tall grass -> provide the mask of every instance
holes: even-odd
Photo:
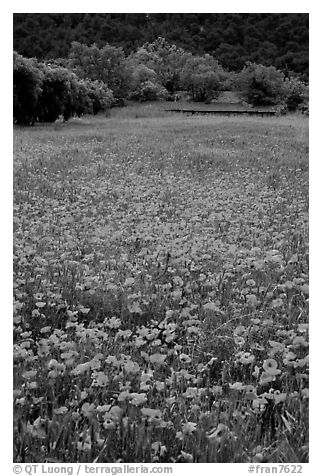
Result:
[[[16,462],[265,462],[308,462],[308,119],[295,116],[265,118],[181,117],[152,113],[150,107],[113,112],[111,117],[79,120],[64,124],[14,130],[14,457]]]

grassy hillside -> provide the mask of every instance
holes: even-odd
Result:
[[[307,462],[308,458],[308,118],[293,116],[273,118],[180,117],[150,108],[113,110],[111,118],[86,118],[65,123],[14,129],[14,282],[15,300],[14,333],[14,455],[15,462],[153,462]]]

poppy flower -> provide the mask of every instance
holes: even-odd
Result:
[[[270,358],[266,360],[265,360],[263,364],[263,368],[266,373],[270,375],[275,375],[273,376],[280,374],[281,372],[282,371],[277,368],[278,365],[275,359]]]
[[[207,438],[212,441],[217,443],[221,443],[228,435],[228,427],[225,425],[221,423],[220,422],[216,429],[213,429],[207,433]]]
[[[275,375],[272,375],[272,374],[265,371],[262,373],[260,377],[259,383],[260,385],[264,385],[271,382],[276,380],[276,379]]]
[[[253,363],[255,359],[255,356],[249,352],[245,352],[240,356],[239,361],[242,364],[247,365]]]
[[[188,422],[184,424],[183,423],[182,430],[183,434],[186,435],[191,435],[196,429],[197,424],[193,422]]]

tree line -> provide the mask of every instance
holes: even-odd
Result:
[[[309,15],[304,13],[237,13],[233,14],[203,13],[155,13],[151,14],[139,13],[76,13],[52,14],[48,13],[34,14],[16,13],[13,18],[15,51],[27,57],[37,57],[43,60],[69,56],[70,46],[73,41],[89,45],[96,43],[101,49],[106,43],[123,49],[127,55],[146,43],[150,43],[160,36],[195,55],[209,54],[215,57],[224,68],[233,71],[241,71],[246,62],[260,63],[266,66],[274,66],[286,75],[291,71],[300,75],[301,79],[308,80],[309,66]]]
[[[275,67],[247,62],[239,73],[225,69],[216,58],[210,54],[196,55],[168,42],[165,38],[160,37],[154,41],[143,45],[127,55],[122,48],[106,44],[102,48],[95,44],[89,45],[77,42],[72,43],[68,57],[45,61],[34,58],[26,58],[14,51],[13,71],[14,93],[14,121],[18,124],[32,124],[36,121],[51,122],[61,116],[66,120],[73,116],[80,116],[84,114],[95,114],[106,111],[112,106],[124,104],[125,100],[149,101],[174,99],[178,91],[185,91],[192,101],[209,102],[217,98],[222,90],[236,90],[244,101],[255,106],[278,105],[287,110],[293,110],[305,106],[308,101],[308,86],[296,75],[286,75]]]
[[[24,57],[14,51],[13,60],[13,119],[16,124],[27,125],[32,125],[36,122],[53,122],[61,116],[66,120],[73,116],[81,116],[85,114],[95,114],[105,111],[110,108],[114,100],[113,94],[106,84],[101,81],[80,78],[71,69],[61,66],[48,64]]]

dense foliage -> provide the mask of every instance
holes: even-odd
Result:
[[[66,120],[73,116],[80,116],[84,114],[95,114],[106,110],[110,107],[114,100],[112,92],[103,82],[80,79],[74,72],[67,68],[38,62],[34,59],[25,58],[14,52],[13,61],[13,114],[15,124],[33,125],[35,121],[44,122],[53,122],[61,116]]]
[[[159,95],[152,92],[154,89],[155,93],[158,89],[161,91],[161,86],[158,84],[156,72],[143,64],[138,64],[134,61],[130,60],[128,64],[129,70],[129,98],[138,100],[142,101],[146,100],[150,100],[151,94],[157,96],[153,98],[156,99]]]
[[[123,49],[114,47],[107,44],[101,49],[94,45],[89,46],[76,42],[72,42],[68,64],[79,76],[85,79],[98,80],[108,85],[116,99],[123,99],[127,93],[127,76],[125,66],[125,57]]]
[[[155,72],[157,77],[157,81],[171,94],[175,93],[180,87],[180,76],[185,65],[188,59],[192,57],[191,53],[189,53],[173,44],[171,44],[163,38],[160,37],[151,43],[147,43],[138,49],[134,54],[130,55],[131,60],[139,64],[144,64]]]
[[[285,102],[286,106],[289,111],[293,111],[297,109],[307,113],[308,111],[309,93],[308,86],[296,78],[291,78],[286,80],[286,86],[285,84],[286,91],[286,95]]]
[[[240,73],[226,71],[212,55],[193,55],[169,43],[163,38],[159,38],[153,42],[145,45],[126,57],[123,49],[107,44],[100,49],[95,43],[91,46],[73,42],[69,56],[65,59],[57,59],[50,62],[40,62],[36,59],[25,58],[14,51],[14,121],[19,124],[32,125],[35,121],[52,122],[62,115],[66,120],[72,116],[77,116],[88,113],[93,114],[107,110],[111,105],[124,104],[125,99],[132,99],[140,101],[151,101],[163,99],[173,100],[179,91],[185,91],[193,101],[210,103],[223,90],[235,89],[245,101],[254,106],[277,105],[286,110],[295,110],[308,104],[308,87],[297,77],[286,78],[283,72],[274,67],[248,62]]]
[[[237,76],[235,81],[235,85],[241,96],[250,104],[257,106],[278,105],[283,106],[285,110],[294,111],[304,105],[308,105],[308,86],[297,78],[286,78],[284,74],[273,66],[268,67],[258,64],[248,62],[243,69]]]
[[[235,89],[245,101],[254,106],[277,105],[284,110],[308,110],[308,90],[304,81],[308,79],[308,59],[307,48],[308,16],[304,14],[77,14],[15,14],[14,19],[14,42],[18,52],[41,59],[35,60],[16,56],[14,68],[14,115],[16,123],[33,124],[35,120],[52,121],[62,114],[66,120],[73,115],[99,112],[112,105],[123,105],[126,99],[149,101],[164,99],[173,100],[180,90],[185,90],[193,101],[210,102],[218,97],[219,91]],[[187,41],[186,32],[190,32],[191,39]],[[113,28],[118,25],[118,34]]]
[[[309,15],[301,13],[251,13],[247,14],[171,13],[146,14],[142,13],[129,14],[121,13],[108,14],[104,13],[72,13],[56,14],[46,13],[34,14],[16,13],[14,17],[14,49],[27,57],[52,58],[69,56],[71,42],[76,41],[91,46],[94,42],[101,48],[108,43],[113,46],[122,47],[127,55],[146,43],[150,43],[160,36],[194,54],[202,55],[208,53],[212,55],[226,68],[237,71],[242,69],[246,61],[261,63],[267,66],[272,65],[285,72],[292,71],[302,75],[303,79],[308,79],[309,63],[308,53],[309,43]]]
[[[37,104],[42,91],[42,75],[34,60],[25,58],[14,52],[13,61],[13,113],[15,122],[21,124],[30,125],[34,123],[37,115]]]
[[[225,76],[224,71],[213,57],[209,55],[202,56],[204,57],[193,56],[188,59],[181,74],[181,87],[191,93],[193,101],[208,101],[214,98],[216,98],[223,84],[222,80]]]
[[[267,105],[275,105],[281,103],[286,94],[285,87],[285,78],[283,73],[272,66],[268,67],[252,63],[247,63],[243,70],[239,75],[237,81],[237,85],[242,95],[247,102],[256,106]]]

